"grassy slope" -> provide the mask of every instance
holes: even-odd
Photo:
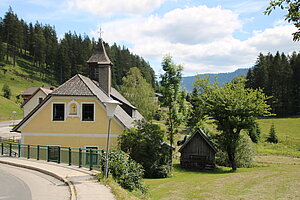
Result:
[[[229,168],[222,167],[215,171],[211,172],[189,171],[181,169],[177,161],[174,166],[173,176],[165,179],[145,179],[146,184],[150,187],[150,192],[153,199],[244,199],[300,199],[300,118],[271,118],[269,119],[262,119],[258,120],[262,132],[261,141],[256,147],[258,155],[255,158],[256,167],[248,169],[240,169],[235,173],[231,173]],[[279,144],[271,144],[262,142],[266,139],[272,123],[274,123],[280,142]]]
[[[23,91],[30,87],[37,86],[45,86],[50,85],[44,82],[38,80],[38,75],[33,68],[31,70],[32,63],[26,60],[19,58],[16,66],[9,65],[5,64],[5,65],[0,67],[0,86],[1,94],[2,96],[2,88],[5,83],[9,85],[12,93],[12,96],[10,100],[6,99],[1,96],[0,98],[0,120],[5,120],[12,119],[12,111],[17,111],[16,118],[23,118],[23,112],[20,107],[21,100],[19,100],[15,97]]]
[[[261,141],[265,141],[265,140],[269,133],[272,123],[274,123],[277,135],[279,139],[279,143],[277,144],[264,143],[260,143],[256,146],[257,148],[257,153],[260,154],[267,154],[280,155],[295,156],[300,157],[300,117],[295,117],[293,118],[276,118],[262,119],[258,120],[258,121],[260,125],[262,134],[261,137]]]

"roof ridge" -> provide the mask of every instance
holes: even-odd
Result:
[[[92,91],[94,90],[91,90],[91,89],[82,77],[87,78],[89,77],[86,77],[80,74],[77,74],[78,76],[83,82],[92,94],[94,94],[94,96],[98,96]]]
[[[71,78],[62,84],[57,88],[52,91],[54,91],[59,89],[67,83],[74,79],[75,77],[79,75],[80,74],[77,74],[75,75]]]

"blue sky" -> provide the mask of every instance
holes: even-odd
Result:
[[[164,55],[168,54],[172,55],[175,62],[184,66],[183,75],[194,75],[198,73],[223,72],[229,72],[239,68],[244,68],[253,66],[259,53],[274,53],[278,51],[288,53],[299,51],[300,43],[293,43],[291,33],[295,31],[294,26],[285,22],[283,16],[286,12],[278,9],[268,17],[262,13],[268,5],[269,0],[0,0],[0,6],[1,18],[6,13],[10,5],[16,14],[27,22],[39,22],[46,24],[54,25],[59,37],[70,30],[79,34],[86,34],[97,39],[99,35],[99,28],[102,27],[104,40],[111,44],[115,43],[127,46],[132,52],[141,56],[148,61],[158,74],[163,73],[160,64]]]

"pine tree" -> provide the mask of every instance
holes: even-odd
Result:
[[[278,136],[277,138],[274,122],[271,126],[270,130],[269,135],[266,140],[266,142],[274,143],[278,143]]]

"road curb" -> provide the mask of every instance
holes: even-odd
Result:
[[[70,194],[70,200],[77,200],[76,190],[74,184],[70,181],[65,178],[58,175],[52,172],[39,168],[31,166],[16,163],[0,160],[0,163],[24,168],[40,172],[53,177],[63,182],[68,186]]]

